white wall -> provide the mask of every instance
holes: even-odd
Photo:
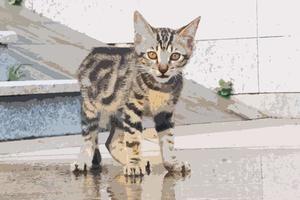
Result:
[[[297,20],[300,19],[300,11],[299,13],[300,2],[296,0],[278,0],[274,1],[270,0],[259,0],[258,13],[258,36],[260,36],[259,41],[259,64],[260,86],[260,92],[300,92],[300,80],[299,76],[300,72],[300,27],[297,23]],[[261,36],[284,36],[280,38],[270,37],[272,38],[261,38]]]
[[[219,79],[232,80],[234,84],[235,93],[282,92],[300,92],[300,86],[299,69],[300,65],[300,28],[297,24],[300,14],[296,9],[299,8],[297,0],[228,0],[224,1],[216,0],[187,0],[183,1],[171,0],[154,0],[150,1],[144,0],[26,0],[25,6],[43,15],[99,40],[103,42],[132,42],[133,34],[133,23],[132,16],[134,10],[139,10],[152,25],[157,27],[164,26],[176,28],[184,25],[197,16],[202,15],[202,20],[196,37],[197,41],[196,52],[186,70],[186,77],[212,89],[216,87]]]

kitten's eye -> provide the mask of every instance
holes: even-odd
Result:
[[[152,51],[149,51],[147,54],[149,58],[153,60],[157,59],[157,55],[156,52]]]
[[[180,60],[179,59],[181,55],[180,54],[180,53],[172,53],[170,57],[171,60],[174,61]]]

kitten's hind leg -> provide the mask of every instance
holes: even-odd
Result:
[[[125,106],[120,116],[112,118],[111,122],[112,126],[111,133],[106,145],[110,152],[113,158],[114,158],[123,165],[124,175],[129,176],[137,176],[144,175],[145,170],[145,166],[142,160],[141,149],[141,142],[142,138],[141,134],[143,129],[142,126],[142,106],[138,104],[138,102],[133,99],[124,105]]]
[[[143,176],[145,173],[145,164],[142,159],[141,145],[142,141],[142,133],[143,129],[142,125],[143,103],[135,98],[130,98],[128,102],[125,105],[122,116],[123,118],[122,128],[124,132],[124,137],[125,149],[127,153],[127,160],[125,166],[124,164],[123,172],[125,176]]]
[[[123,166],[127,164],[127,152],[125,142],[124,131],[118,128],[115,128],[111,129],[110,135],[105,144],[110,153],[113,158]],[[150,163],[148,160],[145,164],[145,172],[149,175],[151,171],[151,168]]]
[[[100,166],[101,159],[101,155],[98,146],[98,139],[99,123],[99,119],[98,114],[95,109],[87,104],[90,102],[83,101],[82,112],[82,117],[81,115],[82,120],[81,124],[82,128],[82,134],[84,141],[84,143],[80,150],[80,154],[79,154],[77,162],[76,162],[71,165],[71,169],[72,171],[76,170],[83,171],[87,170],[91,168],[95,168]]]

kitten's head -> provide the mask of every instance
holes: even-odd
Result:
[[[200,16],[194,20],[187,25],[177,30],[166,28],[155,28],[148,24],[141,14],[136,11],[134,14],[134,19],[135,37],[134,39],[135,51],[138,57],[137,64],[143,72],[150,74],[154,77],[156,81],[163,83],[167,82],[170,78],[181,74],[183,68],[186,64],[190,57],[192,53],[194,44],[194,39],[200,19]]]

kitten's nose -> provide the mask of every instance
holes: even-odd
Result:
[[[166,65],[159,65],[158,70],[163,74],[167,72],[168,70],[168,66]]]

